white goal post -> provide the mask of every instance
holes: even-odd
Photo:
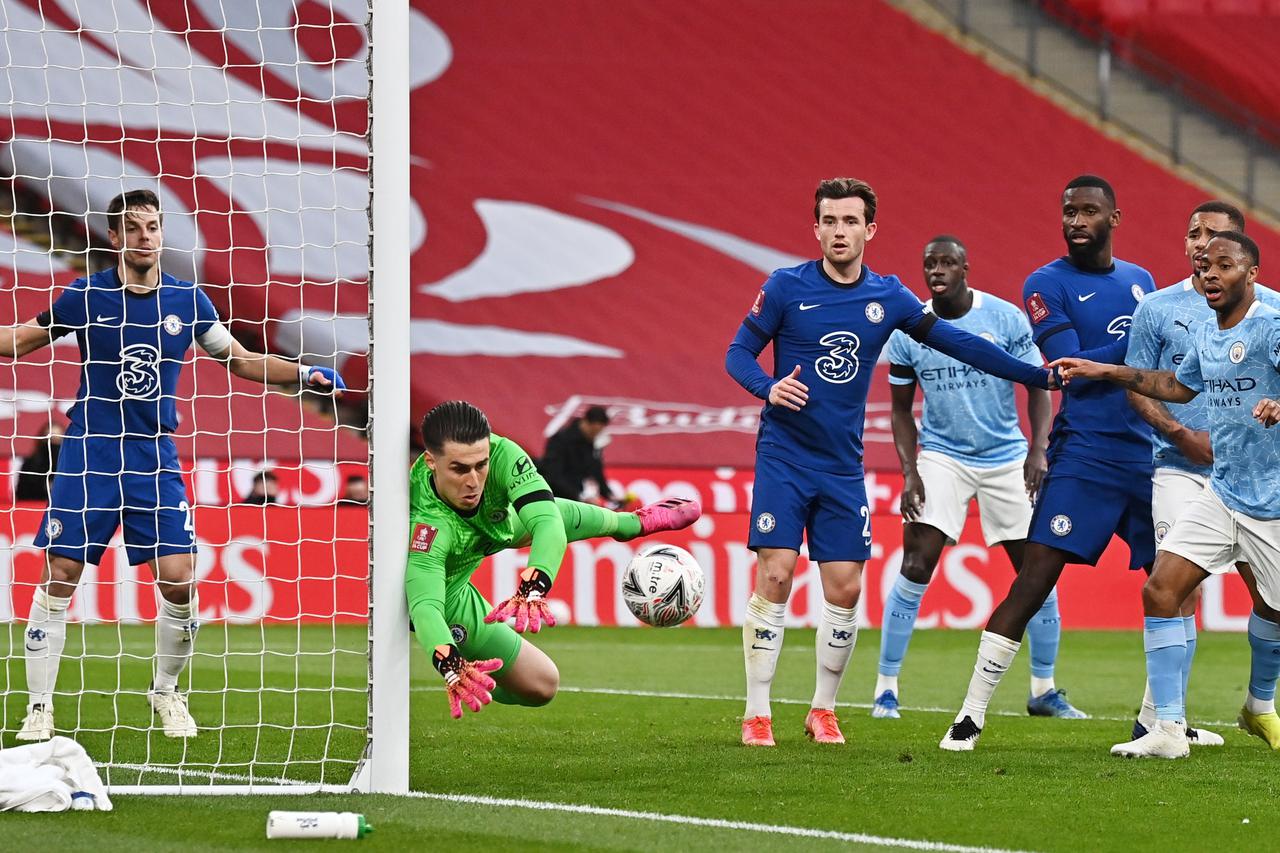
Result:
[[[0,48],[0,116],[9,134],[0,144],[0,183],[10,187],[12,203],[0,216],[0,279],[6,280],[3,325],[26,322],[75,279],[115,264],[105,245],[106,201],[139,186],[157,191],[165,210],[163,270],[212,292],[223,323],[251,348],[338,370],[352,384],[351,365],[367,364],[367,419],[360,424],[317,394],[281,392],[235,380],[197,347],[183,366],[176,437],[188,486],[200,596],[194,656],[178,682],[201,728],[194,740],[165,739],[146,706],[153,620],[161,605],[146,567],[131,566],[118,531],[100,565],[87,566],[67,612],[66,643],[51,700],[58,733],[78,739],[102,770],[111,794],[221,794],[406,793],[409,789],[410,631],[402,579],[408,535],[410,260],[415,215],[409,189],[410,0],[93,0],[0,0],[7,21]],[[8,532],[0,526],[0,720],[8,746],[27,708],[28,613],[43,557],[32,541],[44,512],[39,504],[15,503]],[[0,422],[9,419],[8,484],[19,483],[19,466],[48,423],[65,422],[79,385],[78,329],[38,356],[0,365]],[[351,315],[366,281],[369,335],[365,351],[345,351],[315,332],[317,317]],[[363,476],[369,482],[367,550],[360,511],[340,502],[344,480]],[[248,488],[265,490],[274,464],[283,506],[244,505]]]

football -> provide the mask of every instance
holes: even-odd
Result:
[[[623,575],[622,595],[630,611],[642,622],[655,627],[668,627],[684,623],[697,612],[703,600],[705,579],[702,569],[688,551],[672,545],[652,544],[644,548],[632,559]]]

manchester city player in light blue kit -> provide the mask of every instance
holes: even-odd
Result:
[[[865,403],[876,359],[895,329],[985,371],[1038,388],[1048,388],[1051,375],[1045,369],[1022,362],[987,341],[939,320],[893,276],[880,276],[863,265],[863,247],[876,234],[876,195],[865,182],[841,177],[820,183],[815,194],[814,230],[823,259],[775,271],[764,284],[726,354],[726,369],[746,390],[765,401],[758,438],[749,545],[758,555],[755,591],[747,605],[743,631],[748,700],[741,734],[746,745],[774,746],[769,693],[783,639],[785,610],[803,537],[807,536],[810,559],[817,563],[825,598],[817,634],[817,686],[804,729],[818,743],[844,742],[834,711],[836,694],[856,641],[856,613],[863,564],[870,554],[872,539],[862,469]],[[773,346],[773,373],[763,371],[756,359],[770,342]]]
[[[1067,562],[1094,565],[1116,533],[1130,546],[1130,568],[1149,567],[1155,557],[1151,512],[1151,429],[1128,404],[1123,390],[1105,383],[1078,382],[1065,390],[1050,440],[1048,471],[1035,505],[1022,567],[1003,601],[996,607],[980,640],[977,660],[961,710],[939,744],[944,750],[967,751],[975,749],[992,695],[1016,655],[1028,623],[1050,596]],[[1067,183],[1060,200],[1060,217],[1068,254],[1034,271],[1024,283],[1023,298],[1038,347],[1049,360],[1072,356],[1114,364],[1123,362],[1133,313],[1139,301],[1155,288],[1147,270],[1113,256],[1113,232],[1122,219],[1111,184],[1096,175],[1082,175]]]
[[[1280,469],[1280,431],[1273,428],[1280,416],[1280,312],[1256,299],[1254,289],[1260,259],[1257,244],[1241,232],[1225,231],[1213,238],[1205,249],[1201,275],[1206,302],[1216,315],[1213,321],[1197,323],[1192,342],[1176,371],[1138,369],[1071,359],[1058,361],[1065,381],[1104,379],[1150,397],[1178,404],[1204,397],[1214,465],[1208,486],[1187,507],[1160,544],[1154,570],[1143,589],[1148,680],[1156,708],[1156,721],[1142,737],[1112,747],[1112,754],[1130,757],[1181,758],[1189,753],[1184,711],[1184,669],[1186,639],[1179,607],[1210,573],[1221,573],[1237,562],[1256,602],[1248,624],[1252,663],[1246,702],[1240,716],[1241,727],[1265,740],[1274,749],[1280,749],[1280,722],[1274,705],[1280,659],[1280,490],[1276,489],[1276,471]]]
[[[905,480],[900,508],[904,519],[902,567],[885,601],[880,654],[872,717],[899,718],[899,676],[923,596],[945,546],[957,542],[964,528],[970,502],[977,499],[986,546],[1002,545],[1016,571],[1020,568],[1034,499],[1044,475],[1052,405],[1049,391],[1028,390],[1027,413],[1032,435],[1030,450],[1021,430],[1012,383],[984,374],[895,330],[887,347],[894,438]],[[1028,322],[1019,307],[968,286],[968,251],[957,237],[946,235],[933,238],[924,249],[923,270],[931,298],[927,305],[931,312],[964,330],[982,336],[1031,365],[1043,364]],[[1086,716],[1071,706],[1053,681],[1061,623],[1056,592],[1050,595],[1028,627],[1032,662],[1029,713],[1074,719]],[[919,435],[913,411],[917,384],[924,393],[923,434]]]
[[[1173,371],[1182,363],[1200,325],[1217,321],[1214,311],[1207,303],[1199,269],[1205,247],[1216,234],[1230,230],[1245,232],[1245,218],[1237,207],[1217,200],[1202,203],[1192,211],[1184,240],[1184,250],[1193,270],[1190,276],[1152,294],[1141,302],[1134,316],[1125,364],[1141,369]],[[1157,546],[1171,528],[1177,518],[1202,492],[1211,473],[1212,461],[1205,397],[1198,397],[1185,404],[1168,404],[1128,390],[1129,403],[1153,428],[1153,519]],[[1181,607],[1188,654],[1183,667],[1185,696],[1197,642],[1195,612],[1199,599],[1198,587]],[[1148,685],[1131,737],[1139,739],[1156,722],[1155,708]],[[1190,745],[1223,745],[1223,737],[1209,730],[1188,727],[1187,734]],[[1253,285],[1256,299],[1280,308],[1280,297],[1260,284]]]
[[[51,487],[49,505],[34,545],[46,550],[46,567],[32,604],[25,636],[28,707],[18,740],[45,740],[54,734],[53,696],[66,636],[66,612],[86,563],[97,564],[121,525],[129,562],[150,564],[161,595],[156,630],[156,665],[147,698],[167,737],[196,737],[197,727],[177,683],[193,652],[199,609],[193,577],[196,546],[191,510],[171,433],[177,428],[176,394],[180,372],[193,342],[222,362],[234,375],[266,384],[303,384],[338,393],[344,386],[337,374],[328,368],[304,366],[248,351],[233,339],[200,287],[160,272],[163,230],[159,198],[150,190],[132,190],[114,198],[107,209],[108,235],[118,258],[117,266],[70,283],[46,311],[25,324],[0,330],[0,356],[21,357],[68,333],[76,336],[82,364],[81,381]]]

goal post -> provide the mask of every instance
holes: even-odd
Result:
[[[368,412],[334,406],[323,394],[269,389],[234,377],[197,347],[189,351],[178,388],[176,444],[188,490],[187,523],[199,548],[194,565],[199,609],[191,662],[178,679],[200,730],[192,739],[166,738],[147,703],[157,647],[154,627],[164,606],[146,565],[133,565],[122,530],[110,540],[100,564],[88,564],[66,612],[66,646],[51,690],[56,732],[81,742],[114,794],[289,794],[409,791],[410,634],[402,580],[408,535],[410,260],[413,216],[409,193],[410,0],[188,0],[160,5],[143,0],[6,4],[6,30],[0,45],[0,185],[9,187],[9,210],[0,209],[0,325],[20,323],[45,310],[73,279],[114,267],[103,216],[110,198],[137,187],[157,191],[164,207],[163,271],[201,285],[234,335],[252,349],[339,370]],[[32,542],[44,526],[42,504],[20,501],[0,528],[0,727],[9,746],[28,708],[27,638],[44,555]],[[48,422],[68,423],[82,368],[77,342],[88,326],[39,354],[0,365],[0,421],[7,423],[9,486]],[[368,515],[339,500],[348,477],[369,480]],[[314,332],[359,315],[367,310],[368,340]],[[279,487],[279,507],[246,498]],[[155,332],[175,334],[167,316]]]

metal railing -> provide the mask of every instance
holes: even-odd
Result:
[[[1119,41],[1098,21],[1084,18],[1074,8],[1060,0],[1022,0],[1013,5],[1026,36],[1018,48],[974,27],[976,7],[991,0],[927,0],[928,4],[948,18],[960,32],[1021,67],[1026,73],[1105,121],[1120,128],[1167,155],[1173,163],[1212,181],[1235,189],[1248,206],[1280,219],[1280,208],[1259,196],[1259,166],[1263,160],[1277,163],[1280,123],[1227,98],[1222,92],[1193,77],[1130,40]],[[1214,169],[1213,164],[1187,158],[1186,126],[1189,119],[1200,121],[1239,141],[1243,162],[1242,174],[1234,177]],[[1114,108],[1117,76],[1125,72],[1141,82],[1150,95],[1159,98],[1162,91],[1167,105],[1167,131],[1131,120]],[[1047,30],[1068,34],[1080,49],[1094,53],[1096,71],[1086,86],[1079,78],[1068,80],[1047,66],[1042,55],[1043,33]]]

